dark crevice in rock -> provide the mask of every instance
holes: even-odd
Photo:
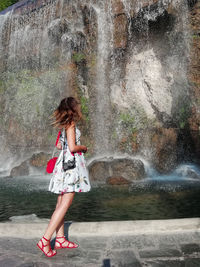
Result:
[[[196,162],[198,155],[195,154],[195,144],[190,131],[189,127],[184,128],[186,129],[179,130],[177,139],[178,155],[178,163],[191,161]]]
[[[188,5],[190,8],[194,8],[192,7],[199,1],[197,0],[187,0]]]

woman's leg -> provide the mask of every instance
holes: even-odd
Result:
[[[64,236],[64,217],[56,229],[56,236]],[[56,208],[58,208],[61,203],[62,199],[62,196],[64,195],[59,195],[58,198]]]
[[[44,235],[47,239],[51,239],[52,236],[55,230],[59,227],[62,222],[63,225],[63,220],[66,213],[72,202],[75,192],[70,192],[72,193],[66,193],[63,195],[62,196],[61,201],[56,208],[53,214],[52,215],[51,219]]]
[[[50,239],[56,229],[60,230],[60,226],[62,230],[62,224],[64,230],[64,217],[68,209],[72,202],[75,192],[71,192],[73,193],[67,193],[61,196],[60,194],[58,197],[56,208],[53,214],[52,215],[51,219],[44,235],[45,238],[50,240]],[[50,247],[49,248],[48,243],[46,240],[42,239],[44,246],[45,244],[44,251],[47,253],[49,251]],[[42,244],[41,239],[38,243],[41,248],[42,246]]]
[[[64,217],[56,229],[56,238],[59,238],[54,242],[56,242],[56,246],[60,247],[61,246],[60,243],[62,243],[62,246],[67,247],[67,246],[69,247],[73,247],[77,245],[72,242],[72,243],[65,239],[64,234]],[[60,204],[61,204],[62,200],[62,196],[61,194],[58,198],[57,204],[56,207],[57,209]],[[73,199],[72,197],[71,202],[72,204]],[[58,240],[59,242],[56,241]]]
[[[56,236],[61,237],[59,236],[64,236],[64,217],[56,229]],[[59,195],[57,201],[56,208],[58,208],[62,201],[62,196],[64,195]],[[71,204],[72,202],[73,198],[72,200],[71,198]]]

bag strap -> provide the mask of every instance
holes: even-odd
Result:
[[[67,140],[66,133],[65,129],[63,129],[63,148],[64,150],[66,143],[67,145],[67,141],[65,140]]]
[[[51,158],[53,158],[56,150],[56,146],[55,145]]]
[[[61,131],[59,131],[57,137],[56,141],[55,146],[57,146],[61,133]]]
[[[57,137],[56,142],[54,146],[54,150],[53,151],[51,159],[52,157],[53,159],[56,149],[56,147],[58,143],[61,133],[61,131],[59,131]]]

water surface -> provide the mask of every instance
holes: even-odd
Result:
[[[85,193],[77,193],[65,219],[75,221],[93,221],[128,220],[139,220],[162,219],[196,217],[200,217],[200,181],[193,179],[160,179],[148,179],[134,183],[132,187],[122,186],[102,186],[98,187],[93,184],[91,192]],[[49,176],[39,177],[11,178],[0,178],[1,195],[0,196],[0,221],[6,221],[12,216],[18,216],[22,215],[35,214],[40,218],[50,218],[56,203],[57,195],[47,191],[49,180]]]

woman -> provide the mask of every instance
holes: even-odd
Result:
[[[53,114],[54,120],[53,125],[62,131],[57,146],[57,148],[62,150],[56,162],[51,180],[49,186],[49,191],[58,194],[57,204],[44,235],[37,244],[37,245],[44,253],[47,257],[52,257],[57,254],[55,249],[66,248],[77,248],[78,245],[67,240],[64,235],[64,217],[72,202],[75,192],[88,192],[91,188],[87,168],[86,170],[85,160],[83,154],[87,151],[87,147],[80,144],[80,132],[75,123],[82,118],[80,106],[76,99],[72,97],[68,97],[63,99]],[[75,168],[74,166],[70,169],[64,171],[63,162],[67,162],[69,158],[75,160]],[[50,240],[56,230],[56,237],[54,250],[51,249]]]

